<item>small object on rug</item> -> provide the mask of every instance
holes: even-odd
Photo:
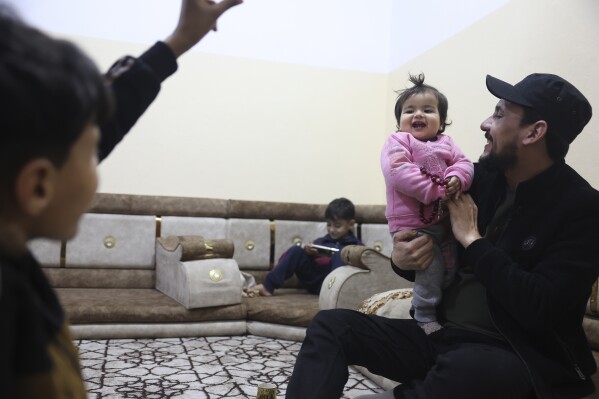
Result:
[[[275,384],[269,383],[263,383],[259,385],[258,386],[256,399],[277,399],[277,388]]]

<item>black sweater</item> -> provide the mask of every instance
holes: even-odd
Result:
[[[517,187],[513,214],[503,234],[495,244],[484,238],[476,241],[460,253],[460,265],[470,265],[476,277],[486,288],[489,310],[495,326],[528,367],[538,398],[578,398],[593,392],[594,386],[589,376],[596,372],[596,366],[582,326],[582,322],[593,284],[599,274],[599,258],[596,251],[599,240],[599,193],[571,168],[562,161]],[[506,185],[504,176],[488,172],[476,165],[474,181],[470,191],[478,207],[478,229],[483,233],[492,219],[499,202],[505,195]],[[414,273],[403,271],[393,265],[395,272],[412,280]]]

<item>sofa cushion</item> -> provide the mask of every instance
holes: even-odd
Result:
[[[95,268],[154,269],[154,250],[156,230],[156,219],[152,216],[120,215],[105,214],[85,214],[80,221],[78,235],[72,240],[67,242],[65,259],[66,267]]]
[[[275,295],[268,297],[262,297],[244,298],[244,302],[247,307],[247,320],[302,327],[307,327],[313,318],[319,310],[318,303],[318,296],[310,294],[306,290],[288,289],[278,289]]]
[[[56,291],[66,311],[71,324],[131,323],[169,323],[212,321],[246,320],[247,308],[243,303],[234,305],[187,310],[176,301],[155,289],[108,289],[76,288],[61,288]]]
[[[52,286],[58,288],[155,288],[155,271],[143,269],[108,269],[86,268],[81,269],[77,268],[42,268]]]
[[[226,219],[222,218],[198,217],[163,216],[160,220],[160,237],[177,236],[203,236],[212,239],[222,239],[226,238]]]
[[[324,204],[308,204],[264,201],[251,201],[230,199],[228,202],[228,216],[232,218],[239,218],[250,219],[261,218],[275,220],[292,220],[313,221],[322,220],[326,207]]]
[[[365,246],[372,248],[382,253],[387,256],[391,256],[392,246],[392,238],[389,232],[388,224],[365,224],[367,223],[361,225],[361,239]]]
[[[236,219],[235,218],[227,220],[227,238],[234,242],[235,249],[233,257],[237,262],[240,269],[257,269],[268,270],[271,263],[270,255],[271,243],[271,228],[272,222],[266,219]]]
[[[28,244],[29,248],[37,260],[45,267],[59,267],[61,264],[61,247],[62,243],[59,241],[41,238],[40,238],[29,241]]]
[[[275,264],[277,263],[283,253],[289,249],[292,245],[302,245],[313,241],[317,238],[324,236],[326,233],[326,223],[322,222],[313,222],[291,221],[277,220],[275,223],[275,237],[274,260]]]
[[[159,196],[126,194],[96,193],[90,212],[97,213],[122,214],[164,216],[164,215],[177,216],[214,217],[227,217],[227,213],[229,200],[222,199],[187,197]]]
[[[307,327],[318,311],[318,297],[307,293],[305,290],[291,289],[278,289],[276,295],[269,297],[244,298],[240,304],[187,310],[176,301],[154,289],[104,289],[82,288],[58,288],[56,291],[72,325],[95,324],[149,324],[248,320],[299,327]]]

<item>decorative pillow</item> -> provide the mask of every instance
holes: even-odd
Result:
[[[232,259],[233,249],[233,243],[229,240],[215,240],[209,241],[200,236],[172,236],[156,239],[156,288],[180,303],[187,309],[210,307],[237,304],[241,302],[242,287],[245,279],[241,273],[236,261]]]
[[[234,245],[232,240],[224,239],[205,240],[202,236],[170,236],[157,238],[157,242],[166,250],[173,253],[180,245],[182,249],[182,252],[180,261],[186,261],[207,259],[220,258],[232,258],[234,251]]]
[[[396,289],[376,294],[364,300],[358,310],[360,312],[367,314],[373,314],[390,318],[404,319],[411,318],[410,314],[412,294],[412,289],[405,289]]]

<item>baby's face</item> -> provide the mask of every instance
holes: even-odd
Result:
[[[401,112],[398,130],[411,133],[416,138],[420,140],[428,140],[434,138],[437,134],[440,128],[440,115],[438,109],[438,101],[436,96],[429,92],[425,92],[412,95],[404,102]]]

